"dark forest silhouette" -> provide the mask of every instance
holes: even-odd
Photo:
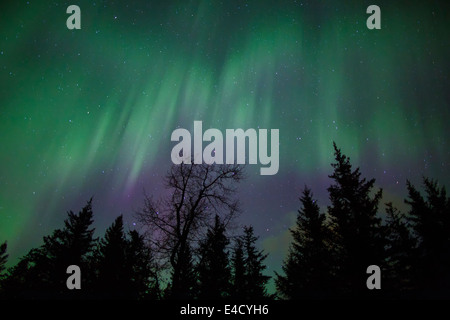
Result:
[[[258,238],[251,226],[244,226],[238,234],[232,234],[232,223],[239,212],[239,202],[236,196],[236,185],[244,178],[243,167],[231,165],[173,165],[166,178],[166,185],[171,192],[169,197],[156,200],[146,195],[143,208],[134,214],[142,227],[142,233],[135,230],[125,231],[122,216],[117,216],[102,238],[94,238],[92,198],[78,214],[69,211],[63,227],[44,237],[42,246],[32,249],[13,267],[5,268],[8,257],[6,242],[0,245],[0,297],[4,299],[122,299],[145,300],[188,299],[279,299],[382,298],[450,298],[450,200],[444,187],[431,179],[423,178],[423,193],[407,180],[407,212],[401,212],[391,203],[384,204],[384,214],[380,213],[382,190],[375,190],[375,180],[363,178],[359,168],[353,169],[349,158],[333,143],[335,156],[331,184],[328,189],[330,204],[323,213],[307,185],[301,195],[296,224],[291,230],[292,239],[287,256],[282,265],[282,272],[274,275],[277,292],[275,296],[267,293],[267,284],[271,277],[267,275],[265,260],[268,255],[257,247]],[[381,267],[382,290],[369,290],[366,285],[367,276],[366,269],[370,264]],[[65,284],[69,275],[65,271],[70,264],[81,268],[81,290],[69,290]]]
[[[302,206],[298,213],[296,225],[291,231],[293,241],[290,247],[288,256],[282,265],[283,275],[277,274],[275,279],[279,296],[287,299],[314,298],[450,298],[450,199],[446,194],[445,187],[439,187],[437,182],[424,177],[425,197],[407,180],[408,197],[405,201],[411,209],[406,213],[402,213],[390,203],[386,203],[386,218],[384,224],[378,212],[383,190],[373,190],[375,181],[362,178],[359,168],[353,170],[348,157],[334,144],[335,158],[336,162],[332,164],[334,171],[329,177],[335,182],[328,188],[330,203],[326,213],[321,213],[310,189],[306,186],[300,199]],[[368,290],[366,286],[366,268],[371,265],[378,265],[382,271],[382,290]]]

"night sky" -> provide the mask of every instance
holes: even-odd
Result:
[[[280,167],[276,176],[259,175],[260,164],[247,166],[248,178],[239,185],[239,195],[244,207],[238,222],[253,225],[260,238],[260,247],[270,254],[267,260],[270,275],[281,266],[289,243],[288,228],[293,226],[300,203],[298,199],[304,186],[309,185],[324,211],[329,202],[326,189],[330,184],[333,140],[367,178],[376,178],[376,186],[384,189],[382,204],[390,200],[403,209],[406,179],[419,186],[423,175],[437,179],[448,187],[450,180],[450,72],[449,9],[443,2],[424,1],[128,1],[19,1],[2,1],[0,16],[0,242],[8,241],[9,264],[13,264],[30,249],[41,244],[43,236],[62,226],[68,210],[79,211],[92,195],[96,233],[99,237],[118,215],[123,214],[128,228],[136,228],[132,213],[143,205],[144,191],[157,197],[163,193],[161,180],[171,165],[170,152],[175,143],[170,141],[171,132],[177,128],[192,130],[194,120],[203,121],[203,129],[279,129]],[[366,7],[375,3],[381,8],[381,30],[368,30]],[[68,30],[66,9],[73,3],[81,8],[81,30]]]

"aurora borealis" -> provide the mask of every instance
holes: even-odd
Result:
[[[83,1],[21,1],[2,3],[0,12],[0,242],[7,240],[11,263],[41,242],[42,237],[61,225],[68,210],[78,211],[92,195],[97,232],[103,232],[120,213],[129,227],[134,228],[133,211],[143,205],[143,190],[156,196],[162,192],[161,180],[172,163],[170,134],[177,128],[191,129],[195,120],[203,121],[203,128],[254,128],[279,129],[280,168],[275,176],[259,176],[259,165],[247,166],[248,178],[238,186],[243,206],[240,222],[254,226],[263,248],[270,254],[266,263],[275,270],[279,267],[287,249],[287,230],[293,223],[300,204],[298,198],[305,184],[310,186],[323,208],[328,204],[326,189],[329,184],[334,141],[367,178],[376,178],[376,186],[383,188],[383,202],[391,201],[402,207],[406,179],[419,186],[422,175],[437,179],[448,187],[450,180],[450,83],[448,78],[450,67],[449,7],[442,2],[375,1],[381,7],[381,30],[368,30],[366,9],[372,1]],[[81,7],[81,30],[68,30],[66,9],[71,3]]]

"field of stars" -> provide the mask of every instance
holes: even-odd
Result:
[[[119,214],[123,214],[127,229],[137,227],[132,213],[143,205],[144,191],[156,197],[164,193],[162,179],[172,164],[170,135],[175,128],[192,129],[194,120],[203,121],[203,128],[231,129],[250,128],[279,129],[279,172],[272,176],[260,176],[260,164],[247,166],[247,178],[237,187],[243,210],[238,223],[254,226],[260,247],[268,253],[269,275],[280,268],[290,241],[288,229],[293,226],[300,203],[298,199],[305,185],[310,186],[323,211],[329,203],[326,188],[331,184],[333,140],[367,178],[375,178],[377,187],[383,188],[383,204],[389,200],[403,209],[407,180],[420,187],[422,176],[433,178],[450,188],[450,74],[449,8],[444,1],[376,1],[381,10],[381,30],[369,30],[366,26],[368,1],[185,1],[16,1],[2,2],[0,10],[0,242],[8,241],[9,264],[13,264],[33,247],[41,245],[43,236],[62,226],[68,210],[78,211],[92,196],[96,231],[100,236]],[[73,3],[81,8],[81,30],[68,30],[66,8]]]

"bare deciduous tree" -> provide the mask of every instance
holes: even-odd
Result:
[[[244,177],[243,166],[236,165],[180,164],[172,166],[165,179],[165,185],[171,192],[167,197],[154,201],[152,197],[146,195],[144,206],[136,215],[139,222],[146,230],[148,238],[154,248],[170,265],[172,269],[172,279],[171,288],[173,296],[184,296],[187,288],[183,288],[182,266],[187,264],[185,260],[191,258],[185,256],[189,246],[197,240],[213,222],[216,214],[226,223],[230,222],[239,212],[239,201],[235,199],[236,185]]]

